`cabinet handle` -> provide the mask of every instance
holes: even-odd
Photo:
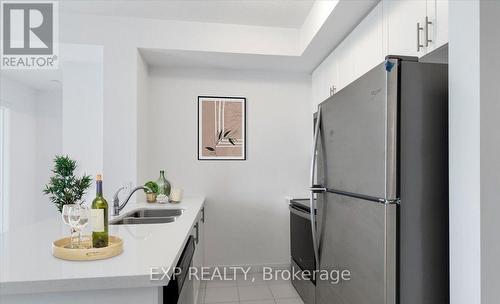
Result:
[[[199,225],[198,221],[195,225],[196,232],[195,235],[195,244],[198,244],[199,242]]]
[[[424,30],[423,26],[422,28],[420,24],[421,23],[417,23],[417,52],[421,51],[420,50],[420,48],[424,47],[424,45],[420,44],[420,32]]]
[[[330,88],[330,96],[333,96],[334,95],[336,91],[336,88],[333,84]]]
[[[427,47],[429,46],[429,42],[432,42],[432,39],[429,39],[429,25],[433,24],[432,23],[429,19],[427,15],[425,18],[425,46]]]
[[[202,216],[201,220],[204,224],[205,220],[205,207],[203,207],[201,211],[202,212]]]

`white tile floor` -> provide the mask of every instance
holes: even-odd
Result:
[[[250,275],[246,278],[241,275],[236,277],[235,280],[214,280],[202,282],[202,287],[200,294],[201,300],[197,303],[212,304],[217,304],[221,303],[228,304],[303,304],[303,302],[294,288],[289,281],[284,280],[268,281],[264,281],[261,274]]]

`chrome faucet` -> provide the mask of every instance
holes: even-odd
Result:
[[[125,186],[121,186],[115,193],[113,199],[113,216],[118,216],[121,210],[126,206],[130,199],[133,194],[137,191],[143,189],[141,190],[151,191],[150,189],[144,186],[139,186],[132,189],[126,199],[120,204],[118,195],[122,190],[126,188]]]

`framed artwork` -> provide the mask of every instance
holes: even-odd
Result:
[[[241,97],[198,96],[198,160],[246,160],[246,98]]]

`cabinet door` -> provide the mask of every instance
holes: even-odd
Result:
[[[356,59],[353,49],[354,44],[352,40],[352,36],[350,34],[337,48],[334,53],[337,59],[338,81],[337,92],[342,89],[355,79],[355,72],[354,63]]]
[[[312,103],[311,112],[314,113],[316,112],[318,103],[320,102],[320,96],[319,96],[321,89],[321,77],[320,73],[322,65],[319,65],[313,72],[311,77],[312,81],[311,80],[312,84],[311,93]]]
[[[331,56],[335,60],[335,64],[337,71],[337,78],[331,83],[335,83],[336,91],[337,92],[358,78],[383,61],[385,56],[384,44],[383,15],[383,6],[380,2],[361,22],[335,50]]]
[[[325,98],[326,84],[325,71],[324,73],[325,67],[324,62],[321,64],[313,71],[312,76],[312,96],[313,102],[312,109],[312,113],[316,112],[318,104],[322,102]]]
[[[388,44],[388,50],[390,55],[418,56],[419,57],[426,54],[425,47],[424,47],[417,51],[417,23],[420,23],[421,27],[425,27],[426,5],[426,0],[384,0],[384,17],[387,18]],[[423,30],[419,31],[420,39],[420,44],[425,45],[424,41],[425,35]]]
[[[194,302],[193,304],[201,303],[205,300],[203,298],[202,300],[201,285],[201,256],[203,249],[200,245],[200,231],[201,221],[199,216],[198,220],[194,227],[192,231],[192,235],[194,236],[195,240],[195,249],[192,262],[192,267],[197,268],[197,272],[198,276],[192,276],[193,282],[193,296]]]
[[[338,88],[338,78],[336,58],[334,53],[331,53],[314,71],[312,75],[312,90],[313,106],[312,111],[313,113],[317,111],[317,105],[322,102],[330,96],[330,88],[333,87]]]
[[[205,264],[205,215],[206,217],[205,211],[205,207],[202,208],[199,224],[199,241],[198,245],[199,253],[199,263],[198,263],[200,268],[204,266]]]
[[[426,51],[428,53],[448,43],[448,0],[427,0],[427,15],[429,19],[432,23],[429,27],[429,39],[433,41],[430,42]]]
[[[353,39],[354,67],[354,79],[357,79],[379,64],[385,59],[383,26],[383,6],[381,1],[351,33]]]
[[[334,93],[338,92],[338,71],[337,58],[333,52],[324,62],[325,64],[324,68],[325,82],[324,86],[325,88],[323,101],[329,97]]]

